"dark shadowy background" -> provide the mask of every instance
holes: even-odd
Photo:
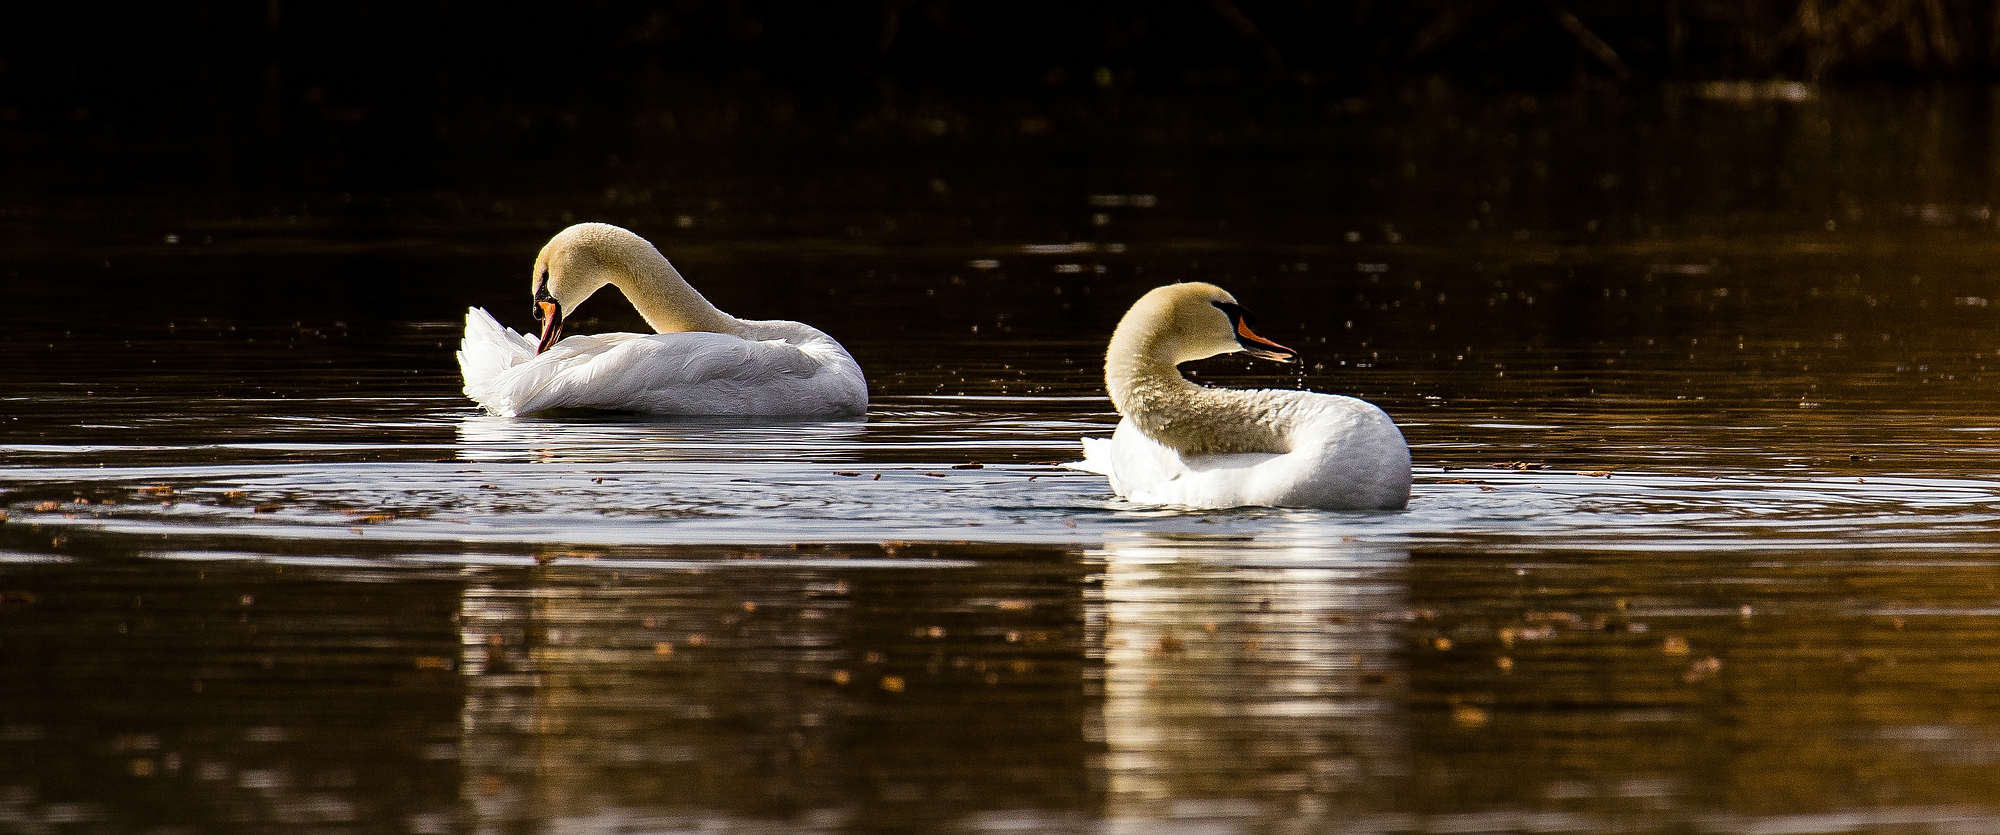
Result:
[[[62,332],[84,318],[204,315],[259,322],[455,319],[469,302],[519,315],[517,277],[548,234],[577,219],[623,223],[662,245],[725,308],[840,324],[802,299],[800,287],[889,285],[910,274],[954,288],[965,265],[1031,243],[1093,242],[1126,246],[1135,284],[1208,276],[1249,288],[1286,247],[1564,241],[1611,242],[1680,234],[1805,233],[1947,222],[1985,227],[2000,177],[1990,159],[2000,110],[1983,86],[2000,73],[1997,7],[1963,0],[1650,0],[1537,2],[1318,0],[835,3],[739,0],[517,3],[209,2],[0,4],[0,259],[15,303]],[[883,290],[923,310],[858,311],[844,338],[916,327],[960,308]],[[1114,322],[1126,296],[1117,293],[1041,311],[1089,334]],[[1554,280],[1600,292],[1566,267]]]
[[[409,188],[467,161],[578,152],[615,153],[656,144],[770,142],[796,132],[833,134],[863,113],[893,121],[915,109],[951,113],[981,107],[1030,111],[1032,102],[1065,101],[1087,108],[1220,97],[1360,105],[1421,84],[1446,84],[1470,94],[1547,93],[1596,86],[1639,92],[1667,83],[1720,79],[1909,83],[1991,79],[2000,68],[2000,17],[1992,4],[1960,0],[1167,0],[892,0],[830,3],[795,0],[694,0],[520,4],[171,0],[153,3],[10,3],[0,17],[0,169],[13,190],[204,173],[222,186]],[[109,168],[35,170],[74,153],[127,161]],[[1030,135],[1056,126],[1029,118],[1009,128]]]

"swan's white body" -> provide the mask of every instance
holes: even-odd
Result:
[[[1115,494],[1135,503],[1198,508],[1269,506],[1378,510],[1407,507],[1411,480],[1408,446],[1392,419],[1376,406],[1354,398],[1302,391],[1209,389],[1188,382],[1177,370],[1178,363],[1248,347],[1255,354],[1277,358],[1283,356],[1260,346],[1287,350],[1252,334],[1228,294],[1207,284],[1180,284],[1156,289],[1140,300],[1119,324],[1107,356],[1107,386],[1123,418],[1110,439],[1083,438],[1085,459],[1069,466],[1107,476]]]
[[[506,328],[480,307],[469,310],[459,356],[466,395],[494,415],[519,416],[561,409],[586,409],[694,416],[854,416],[865,412],[868,400],[865,377],[841,344],[816,329],[797,322],[739,320],[711,307],[650,244],[625,230],[603,224],[579,224],[557,235],[538,257],[535,280],[538,300],[550,311],[545,350],[538,352],[538,339]],[[554,340],[563,314],[604,284],[618,286],[658,333],[581,335]]]
[[[866,411],[867,391],[861,369],[839,344],[816,329],[790,321],[745,322],[742,334],[691,332],[646,335],[631,333],[568,336],[538,356],[535,338],[504,327],[483,309],[473,308],[467,313],[465,334],[459,356],[467,395],[494,415],[519,416],[560,409],[591,409],[688,416],[852,416]]]
[[[1073,467],[1107,476],[1116,495],[1139,504],[1208,508],[1251,506],[1306,507],[1341,509],[1398,509],[1407,506],[1412,476],[1406,442],[1392,420],[1376,406],[1353,398],[1308,392],[1264,390],[1235,392],[1267,409],[1272,421],[1285,429],[1293,445],[1288,451],[1196,454],[1186,455],[1152,438],[1129,419],[1121,420],[1111,438],[1083,438],[1085,459]]]

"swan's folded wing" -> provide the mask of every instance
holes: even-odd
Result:
[[[716,332],[643,335],[623,334],[568,338],[531,363],[509,371],[517,378],[509,387],[516,393],[514,415],[566,408],[585,408],[676,415],[812,415],[857,414],[866,409],[866,389],[850,359],[844,368],[832,366],[783,341],[751,341]]]
[[[508,390],[502,381],[506,371],[534,359],[535,341],[502,325],[484,309],[473,307],[468,310],[464,334],[456,356],[461,368],[465,395],[500,414],[512,414],[507,410]]]
[[[1199,507],[1227,507],[1243,504],[1238,476],[1227,467],[1212,466],[1226,461],[1239,464],[1250,463],[1239,459],[1262,458],[1269,456],[1199,456],[1187,459],[1141,431],[1128,420],[1122,420],[1110,439],[1084,438],[1086,459],[1066,466],[1105,475],[1116,495],[1141,504]]]

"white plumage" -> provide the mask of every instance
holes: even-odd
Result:
[[[1141,299],[1119,324],[1106,357],[1107,386],[1123,418],[1110,438],[1083,438],[1085,459],[1068,466],[1107,476],[1115,493],[1135,503],[1200,508],[1275,506],[1339,509],[1401,509],[1408,503],[1411,480],[1409,448],[1393,420],[1378,407],[1355,398],[1301,391],[1208,389],[1189,382],[1177,370],[1178,363],[1238,350],[1273,359],[1289,359],[1296,354],[1253,333],[1246,312],[1225,292],[1211,284],[1189,283],[1158,288]]]
[[[1274,420],[1287,426],[1293,447],[1287,452],[1251,452],[1184,455],[1147,435],[1129,420],[1121,420],[1111,438],[1083,438],[1085,460],[1071,466],[1107,476],[1115,493],[1135,503],[1200,508],[1262,506],[1346,509],[1398,509],[1407,505],[1411,481],[1410,460],[1406,443],[1392,420],[1376,406],[1353,398],[1307,392],[1266,390],[1235,393],[1270,401]]]
[[[458,357],[468,396],[494,415],[519,416],[561,409],[589,409],[694,416],[855,416],[867,410],[867,386],[860,368],[840,344],[817,329],[792,321],[741,321],[710,306],[648,242],[625,230],[604,224],[579,224],[555,236],[537,260],[533,289],[546,318],[542,340],[505,328],[484,309],[470,308]],[[579,335],[556,340],[564,314],[606,283],[617,286],[659,333]]]
[[[839,344],[819,331],[795,322],[746,322],[746,331],[761,331],[756,336],[697,332],[646,335],[631,333],[569,336],[537,356],[535,339],[502,326],[485,309],[473,308],[467,313],[465,335],[459,354],[466,394],[494,415],[519,416],[560,409],[592,409],[668,415],[851,416],[865,412],[868,392],[861,370]]]

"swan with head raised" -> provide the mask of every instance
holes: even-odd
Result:
[[[1178,364],[1234,351],[1283,362],[1296,361],[1297,352],[1255,334],[1252,315],[1220,288],[1203,282],[1159,286],[1139,299],[1116,327],[1105,360],[1107,389],[1122,418],[1110,439],[1084,438],[1085,460],[1069,466],[1107,476],[1116,494],[1136,503],[1201,508],[1277,506],[1341,509],[1400,509],[1408,506],[1412,461],[1405,441],[1395,423],[1380,408],[1356,398],[1302,391],[1214,389],[1195,385],[1180,375]]]
[[[863,414],[869,398],[862,370],[839,343],[815,328],[797,322],[741,320],[720,311],[695,290],[651,243],[624,228],[601,223],[582,223],[559,232],[540,251],[530,281],[541,330],[537,338],[503,327],[484,308],[470,308],[458,357],[467,396],[495,415],[517,416],[562,409],[586,409],[671,415],[843,417]],[[585,300],[606,284],[620,289],[656,334],[618,333],[561,337],[564,320]]]

